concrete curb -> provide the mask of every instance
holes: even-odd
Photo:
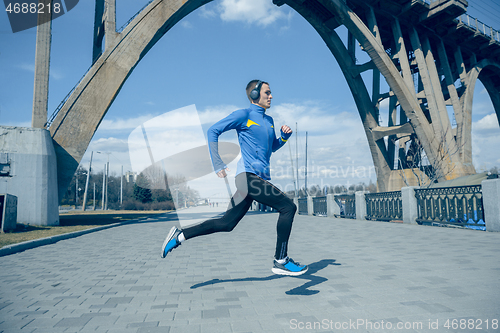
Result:
[[[13,254],[37,247],[55,243],[59,241],[77,237],[86,234],[103,230],[127,224],[141,222],[145,222],[149,217],[148,218],[133,220],[125,221],[98,227],[57,235],[23,242],[9,245],[0,248],[0,257]]]

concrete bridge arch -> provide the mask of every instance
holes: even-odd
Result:
[[[473,97],[476,83],[478,79],[484,86],[490,97],[496,113],[499,124],[500,124],[500,80],[494,78],[500,78],[500,63],[488,59],[484,59],[474,66],[474,68],[468,73],[468,78],[470,85],[467,90],[469,90],[465,96],[464,102],[467,106],[465,107],[472,109]]]
[[[401,177],[393,167],[394,149],[385,143],[384,138],[399,138],[412,134],[418,137],[430,160],[441,160],[446,162],[439,165],[436,170],[439,180],[449,179],[474,172],[473,168],[466,168],[459,156],[448,152],[458,150],[449,122],[437,111],[440,101],[432,100],[435,113],[431,122],[425,120],[430,117],[424,113],[411,77],[413,69],[408,62],[404,43],[396,44],[399,54],[400,69],[395,66],[394,57],[389,56],[383,44],[373,9],[368,10],[364,21],[341,0],[285,1],[273,0],[276,5],[288,4],[307,20],[321,36],[339,64],[350,87],[366,133],[377,174],[379,190],[384,191],[392,189],[390,182],[395,177]],[[129,75],[145,55],[167,31],[188,14],[213,0],[152,0],[120,33],[116,32],[114,13],[114,1],[108,1],[107,18],[102,26],[96,26],[96,36],[105,36],[105,49],[95,55],[94,64],[66,101],[51,124],[49,130],[54,141],[58,164],[58,185],[60,199],[66,189],[97,128]],[[408,119],[407,123],[385,127],[379,126],[377,104],[384,98],[390,98],[394,107],[399,106]],[[384,96],[378,92],[369,93],[360,74],[367,70],[371,70],[384,76],[392,90]],[[364,64],[357,64],[353,51],[356,40],[372,60]],[[414,29],[409,34],[416,50],[420,50],[421,43],[428,48],[428,38],[420,41],[418,32]],[[346,26],[350,35],[347,47],[335,31],[340,24]],[[396,39],[403,36],[396,16],[392,24]],[[421,64],[431,67],[428,71],[432,73],[432,61],[424,60],[425,54],[421,51]],[[426,91],[425,101],[434,99],[432,91]],[[424,86],[439,85],[427,77]],[[493,101],[498,115],[500,103]],[[496,84],[486,83],[491,89],[496,89]],[[441,145],[444,140],[446,149]]]

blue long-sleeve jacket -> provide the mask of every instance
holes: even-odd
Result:
[[[270,158],[272,153],[282,147],[291,135],[291,133],[286,134],[281,131],[280,139],[276,138],[273,118],[265,113],[265,109],[252,103],[249,108],[239,110],[235,111],[209,128],[207,134],[209,145],[210,154],[213,166],[216,173],[223,169],[227,168],[220,156],[217,149],[218,145],[218,137],[223,133],[229,130],[236,129],[242,157],[238,163],[237,170],[237,175],[243,172],[247,172],[252,173],[266,180],[270,180]]]

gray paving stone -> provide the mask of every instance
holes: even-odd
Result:
[[[115,303],[111,303],[113,304],[98,304],[92,305],[91,304],[90,309],[112,309],[117,307],[117,304]]]
[[[178,306],[178,304],[166,304],[162,305],[155,305],[151,306],[151,309],[162,309],[177,308]]]
[[[128,290],[132,292],[133,291],[141,292],[144,291],[151,291],[152,287],[153,286],[135,286],[137,287],[132,287]]]
[[[84,317],[71,317],[69,318],[65,318],[61,320],[56,324],[55,323],[54,327],[82,327],[86,325],[91,319],[92,318]]]
[[[500,234],[475,231],[387,223],[302,216],[296,217],[290,240],[290,257],[309,265],[309,272],[299,278],[272,275],[271,268],[275,242],[276,214],[247,214],[234,231],[189,240],[163,260],[159,258],[159,249],[168,230],[177,222],[170,216],[147,222],[125,225],[62,241],[0,258],[0,332],[8,327],[10,332],[205,332],[294,332],[292,321],[307,323],[343,323],[359,319],[371,322],[428,322],[439,319],[442,331],[445,320],[455,318],[500,319]],[[357,331],[381,332],[363,327]],[[425,328],[404,331],[427,332]],[[337,329],[326,329],[321,332],[342,331]]]
[[[145,322],[131,323],[127,325],[127,328],[131,328],[138,327],[136,328],[145,327],[158,327],[159,322],[157,321],[149,321]]]
[[[204,333],[228,333],[233,332],[231,325],[231,323],[212,323],[208,324],[201,324],[201,332]]]
[[[146,314],[141,313],[131,314],[125,314],[122,312],[120,313],[123,314],[119,317],[115,323],[115,325],[119,326],[128,327],[128,324],[133,323],[142,322],[146,319]]]
[[[61,319],[57,318],[58,319],[50,318],[28,318],[29,322],[30,323],[26,323],[26,325],[22,326],[22,328],[28,330],[26,331],[30,331],[36,328],[36,329],[41,328],[54,328],[57,323],[61,321]]]
[[[156,327],[142,327],[137,330],[137,333],[169,333],[170,331],[170,327],[168,326],[160,326]]]
[[[88,323],[87,323],[85,327],[89,326],[90,327],[112,327],[119,317],[118,315],[110,315],[106,316],[98,316],[90,317],[90,319]]]
[[[218,308],[216,309],[202,310],[202,317],[203,319],[214,318],[221,318],[230,317],[230,314],[228,308]]]
[[[170,326],[170,330],[169,333],[200,333],[201,331],[201,325],[195,325],[192,324],[188,325],[178,326],[174,325]]]
[[[41,310],[39,311],[26,311],[17,313],[15,316],[19,316],[23,317],[28,316],[32,316],[43,315],[49,311],[47,310]]]
[[[57,328],[51,327],[53,328],[37,328],[30,332],[35,333],[52,333],[67,332],[68,330],[68,328],[60,327],[61,328]]]
[[[127,304],[131,302],[133,298],[134,297],[112,297],[107,300],[105,304]]]

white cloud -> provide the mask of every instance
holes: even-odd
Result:
[[[274,118],[276,125],[280,127],[278,124],[288,124],[294,131],[296,122],[303,138],[307,130],[313,137],[326,136],[331,139],[331,135],[335,136],[336,142],[352,141],[353,138],[364,137],[364,133],[362,125],[356,112],[341,111],[333,107],[312,102],[308,102],[301,104],[281,104],[271,108],[268,112]]]
[[[128,151],[127,146],[127,142],[126,140],[113,137],[107,138],[101,138],[92,142],[89,146],[89,150],[91,147],[93,151],[97,151],[117,153],[122,153]]]
[[[180,25],[184,28],[188,29],[192,29],[193,27],[192,23],[191,22],[186,20],[182,20],[180,23]]]
[[[217,16],[217,14],[215,10],[213,9],[209,9],[209,6],[211,5],[205,5],[200,8],[197,11],[201,17],[208,18],[212,18]]]
[[[498,149],[498,145],[500,142],[500,129],[497,117],[495,113],[493,113],[483,117],[483,118],[472,124],[472,143],[473,163],[477,172],[480,172],[488,170],[495,166],[500,167],[500,154]]]
[[[206,145],[206,141],[195,105],[191,105],[173,111],[167,112],[150,120],[135,128],[128,137],[129,149],[133,170],[139,172],[151,164],[151,158],[155,161],[159,161],[170,156],[201,146]]]
[[[367,183],[371,180],[375,180],[375,173],[368,145],[362,124],[357,113],[354,109],[350,112],[340,111],[333,107],[312,102],[307,102],[302,104],[283,104],[272,107],[268,112],[274,118],[277,136],[279,133],[279,127],[284,124],[288,124],[295,132],[295,125],[297,121],[299,131],[298,144],[299,170],[300,186],[304,186],[305,170],[305,132],[308,131],[308,185],[317,184],[321,186],[327,185]],[[292,162],[290,156],[290,149],[296,174],[296,132],[289,140],[289,148],[285,146],[274,154],[272,159],[273,181],[288,190],[293,183],[292,172]]]
[[[239,108],[239,107],[232,105],[220,105],[216,106],[212,106],[208,107],[203,110],[198,110],[198,113],[201,123],[211,125],[223,118],[227,116],[231,113]]]
[[[34,74],[35,67],[34,63],[29,63],[31,64],[25,63],[22,64],[18,66],[19,68],[24,70],[26,71],[33,72]]]
[[[23,122],[12,123],[14,122],[3,123],[0,125],[4,126],[21,127],[31,127],[31,121],[21,121]],[[1,112],[0,115],[1,117]]]
[[[482,115],[487,114],[491,114],[489,113],[494,112],[494,109],[491,100],[489,100],[489,95],[485,95],[487,96],[483,99],[479,100],[477,97],[478,101],[475,100],[473,103],[473,114]]]
[[[346,111],[340,111],[334,107],[309,101],[300,104],[286,103],[272,106],[266,113],[274,118],[276,136],[280,136],[280,126],[287,124],[295,131],[297,122],[299,133],[298,141],[296,137],[297,133],[293,134],[288,143],[281,149],[274,153],[271,161],[273,183],[290,190],[297,170],[296,157],[296,140],[298,143],[298,157],[300,185],[304,186],[305,168],[305,132],[308,131],[308,185],[317,184],[321,185],[352,184],[362,182],[367,183],[371,180],[375,181],[375,173],[372,160],[363,127],[356,110]],[[203,123],[211,124],[224,117],[237,108],[230,106],[220,106],[207,109],[200,113],[200,118],[204,119]],[[291,158],[293,161],[293,173]]]
[[[476,91],[474,94],[472,112],[473,110],[473,115],[485,115],[494,112],[494,108],[490,97],[486,89],[479,80],[476,83]]]
[[[242,21],[251,24],[256,24],[262,26],[266,26],[281,19],[287,19],[288,15],[283,12],[280,8],[272,4],[272,1],[268,0],[222,0],[218,6],[218,10],[220,14],[220,18],[224,21]]]
[[[379,109],[387,109],[388,111],[390,99],[388,98],[386,98],[382,100],[379,105]]]
[[[64,78],[65,77],[63,73],[61,73],[58,69],[52,68],[50,70],[50,76],[52,79],[59,80]]]
[[[295,133],[295,122],[298,124],[298,157],[300,185],[304,186],[305,140],[305,132],[308,131],[308,184],[329,185],[367,183],[371,180],[375,181],[376,177],[372,159],[362,123],[354,106],[349,110],[340,110],[333,106],[310,101],[300,103],[287,103],[274,105],[266,112],[274,118],[276,135],[280,136],[280,126],[288,124]],[[124,118],[104,121],[99,130],[103,129],[99,137],[95,138],[88,150],[96,150],[113,152],[109,160],[114,162],[110,169],[117,173],[121,164],[130,165],[127,140],[129,134],[138,126],[155,117],[151,114],[128,119]],[[473,123],[472,141],[473,147],[473,160],[477,171],[487,170],[495,166],[500,166],[500,155],[497,148],[500,141],[500,128],[494,112]],[[296,136],[294,132],[287,145],[274,154],[271,161],[273,182],[289,190],[293,184],[292,174],[296,175]],[[197,111],[204,132],[211,125],[239,108],[233,105],[216,105]],[[236,142],[236,134],[232,131],[224,134],[224,141]],[[187,141],[194,140],[194,132],[188,130],[180,135]],[[177,129],[171,123],[168,135],[158,140],[168,142],[167,137]],[[104,163],[107,156],[103,155],[98,157],[100,166]],[[106,130],[112,130],[113,137],[107,134]],[[292,173],[291,155],[295,172]],[[89,154],[86,160],[88,165]]]
[[[108,161],[109,156],[110,172],[118,175],[121,174],[121,167],[123,164],[124,172],[131,171],[127,140],[113,137],[109,137],[107,138],[100,138],[91,142],[80,164],[86,168],[88,168],[91,154],[93,151],[92,164],[93,173],[97,173],[103,170],[104,166]]]
[[[478,121],[474,123],[473,124],[473,130],[478,132],[476,134],[485,133],[482,131],[487,130],[498,129],[499,127],[498,119],[495,113],[491,114],[487,115]]]
[[[372,160],[362,124],[357,113],[354,108],[349,112],[341,111],[329,105],[308,101],[303,103],[297,104],[290,103],[275,105],[266,112],[274,118],[276,135],[280,136],[280,127],[286,123],[295,131],[295,122],[299,128],[298,146],[298,153],[300,176],[300,185],[304,185],[305,139],[305,132],[308,131],[308,184],[321,183],[330,185],[365,182],[375,179]],[[110,161],[116,157],[114,164],[110,167],[118,174],[121,163],[130,165],[127,139],[130,133],[140,125],[155,117],[152,114],[128,119],[124,118],[103,121],[99,129],[100,138],[96,137],[89,147],[86,157],[87,165],[91,150],[111,151]],[[287,145],[275,153],[272,158],[273,181],[284,187],[293,184],[290,156],[291,151],[295,170],[296,172],[296,139],[294,134]],[[239,108],[233,105],[220,105],[198,110],[198,115],[205,132],[208,127]],[[170,142],[167,138],[176,130],[175,126],[176,120],[166,127],[171,127],[166,138],[155,138],[155,140]],[[222,140],[236,142],[236,134],[232,131],[223,134]],[[191,130],[186,130],[182,135],[188,142],[190,136],[194,135]],[[106,156],[98,156],[99,165],[105,162]],[[106,136],[106,131],[113,131],[113,137]]]
[[[290,10],[286,16],[287,24],[281,26],[279,32],[280,34],[285,32],[286,30],[290,29],[291,25],[291,22],[294,15],[294,12]]]
[[[139,125],[155,117],[150,114],[146,115],[142,115],[134,118],[123,119],[125,118],[108,119],[104,119],[100,125],[99,128],[100,131],[107,131],[111,130],[116,131],[127,130],[131,130],[135,128]]]
[[[57,80],[64,78],[64,74],[62,74],[59,70],[52,67],[50,67],[50,78]],[[24,63],[19,65],[18,64],[18,68],[22,69],[22,70],[34,73],[35,71],[35,64],[33,63],[27,64],[29,63]]]

